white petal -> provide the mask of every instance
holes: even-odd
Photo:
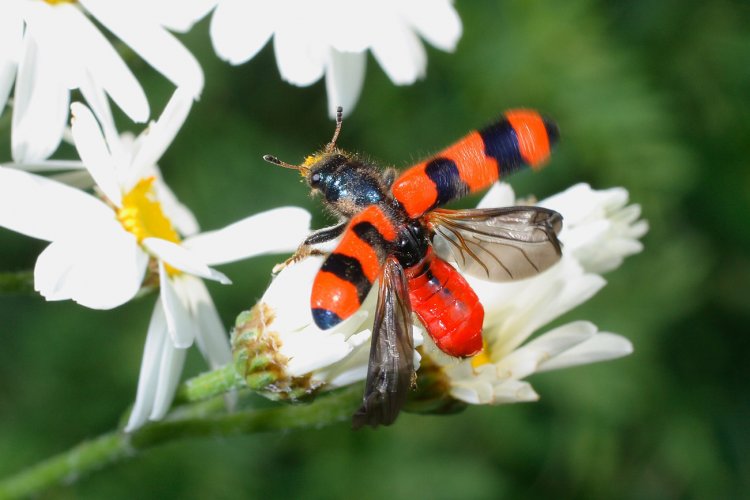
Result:
[[[528,382],[516,380],[507,380],[493,386],[493,399],[492,404],[497,404],[538,401],[539,397],[532,387]]]
[[[158,299],[151,317],[143,353],[135,402],[124,432],[131,432],[142,426],[147,420],[154,406],[154,400],[158,383],[158,375],[165,344],[171,342],[168,336],[165,316],[161,300]]]
[[[397,5],[410,23],[430,44],[444,51],[453,51],[462,33],[462,27],[461,20],[451,2],[447,0],[425,0],[401,2]]]
[[[349,337],[348,342],[353,349],[347,358],[325,370],[314,374],[315,377],[325,381],[330,388],[343,387],[366,379],[368,366],[371,331],[367,329]]]
[[[150,125],[142,135],[140,139],[140,146],[132,162],[133,176],[140,177],[145,168],[154,166],[171,144],[187,118],[193,102],[193,94],[184,89],[178,88],[173,94],[158,120]]]
[[[174,347],[182,348],[186,348],[191,346],[196,336],[195,326],[185,300],[182,295],[178,290],[179,282],[174,282],[168,275],[165,270],[163,262],[159,262],[160,292],[160,296],[164,307],[168,333]]]
[[[95,80],[90,71],[84,71],[79,86],[79,90],[97,118],[102,129],[108,146],[113,157],[118,158],[124,158],[125,154],[122,141],[115,124],[110,105],[109,100],[104,90]]]
[[[275,277],[261,298],[261,302],[270,307],[276,313],[272,324],[274,331],[295,331],[314,323],[310,309],[310,299],[313,280],[320,268],[323,259],[319,257],[310,257],[295,264],[288,266]]]
[[[49,178],[56,181],[75,188],[83,190],[89,190],[94,187],[94,183],[88,171],[84,169],[85,170],[75,170],[51,175]]]
[[[312,36],[311,27],[304,27],[300,25],[284,25],[277,30],[274,37],[274,50],[279,70],[283,79],[295,85],[302,86],[308,86],[320,79],[324,75],[325,65],[325,56],[323,47]]]
[[[587,341],[576,346],[564,352],[560,355],[543,363],[538,370],[539,372],[552,370],[607,360],[613,359],[628,355],[633,352],[633,347],[631,342],[625,338],[615,334],[603,332],[597,334]]]
[[[116,224],[114,212],[100,200],[82,191],[43,177],[13,169],[0,167],[0,226],[32,237],[49,241],[69,237],[71,233],[76,233],[112,223]]]
[[[153,406],[151,413],[148,417],[152,420],[160,420],[165,416],[172,402],[180,377],[184,363],[187,349],[177,348],[170,342],[165,342],[160,363],[156,393],[154,397]]]
[[[55,160],[51,159],[33,163],[6,163],[2,166],[29,172],[48,172],[64,170],[85,170],[85,166],[81,161],[75,160]]]
[[[35,269],[35,288],[48,300],[60,300],[71,299],[84,306],[94,309],[112,309],[132,299],[140,288],[145,273],[148,257],[138,246],[134,237],[116,225],[92,228],[96,233],[85,239],[79,237],[56,241],[50,244],[38,258]]]
[[[39,46],[33,37],[28,32],[24,39],[24,46],[18,69],[15,88],[11,138],[13,159],[19,162],[34,162],[46,159],[56,150],[62,138],[68,115],[69,92],[60,77],[61,70],[58,66],[57,54],[52,54],[48,47]]]
[[[161,260],[167,263],[171,266],[186,273],[217,281],[223,284],[230,284],[231,282],[225,275],[209,267],[198,256],[187,249],[175,243],[158,238],[145,238],[142,243],[147,249]]]
[[[213,14],[210,27],[210,34],[214,48],[219,57],[235,65],[241,64],[253,58],[269,40],[275,28],[277,9],[274,2],[246,0],[223,0],[218,5]]]
[[[196,338],[196,343],[208,362],[209,366],[213,369],[231,362],[232,357],[226,330],[222,323],[215,306],[204,283],[199,279],[186,274],[176,279],[184,283],[184,289],[187,294],[193,316],[198,322]]]
[[[310,214],[301,208],[291,207],[284,207],[267,211],[244,219],[219,230],[206,232],[186,239],[182,245],[208,265],[213,265],[231,262],[262,254],[287,252],[296,249],[309,232]]]
[[[387,28],[374,42],[372,46],[372,51],[375,58],[394,84],[401,85],[408,85],[413,83],[419,78],[424,77],[427,62],[425,49],[417,36],[399,19],[388,19],[383,22]]]
[[[625,206],[629,196],[624,188],[614,188],[600,191],[592,190],[587,184],[579,184],[557,195],[542,201],[541,205],[560,211],[566,221],[560,236],[569,253],[573,254],[587,270],[602,273],[618,267],[625,257],[641,251],[643,247],[637,239],[643,236],[648,229],[646,221],[638,221],[641,209],[637,205]]]
[[[307,329],[302,331],[285,333],[282,337],[282,343],[279,351],[289,359],[286,369],[291,376],[302,376],[330,365],[339,361],[351,352],[354,347],[347,343],[345,337],[340,334],[333,334],[313,329]]]
[[[540,365],[572,347],[588,340],[594,336],[597,330],[593,324],[585,321],[579,321],[559,327],[538,337],[501,359],[496,365],[499,378],[506,378],[522,379],[538,371]]]
[[[126,4],[113,3],[109,0],[81,0],[81,4],[100,22],[144,59],[148,63],[178,87],[183,87],[196,99],[202,91],[204,83],[203,72],[194,56],[169,32],[152,20],[143,19],[138,12]]]
[[[510,206],[516,205],[515,194],[512,188],[508,183],[502,182],[495,182],[478,204],[476,208],[496,208]]]
[[[13,12],[5,12],[0,18],[0,116],[5,106],[15,77],[22,46],[23,22],[20,16]]]
[[[147,169],[147,176],[152,175],[156,176],[156,181],[154,184],[154,189],[156,196],[160,203],[165,216],[169,219],[180,234],[184,236],[189,236],[198,233],[200,228],[196,219],[190,209],[179,201],[174,193],[162,179],[160,171],[155,166],[151,169]]]
[[[78,8],[71,7],[64,21],[67,25],[69,32],[76,33],[76,37],[69,37],[80,62],[90,74],[97,85],[104,89],[125,113],[135,122],[145,122],[149,115],[149,105],[144,92],[140,85],[122,59],[100,31],[93,24]],[[61,8],[65,5],[56,7]]]
[[[366,64],[366,54],[362,52],[340,52],[331,48],[330,57],[325,77],[328,100],[328,109],[330,118],[335,118],[337,106],[341,106],[346,115],[352,112],[359,98],[363,86]]]
[[[122,191],[117,179],[115,164],[98,123],[88,107],[80,103],[72,103],[71,108],[71,128],[78,153],[97,185],[108,199],[117,207],[122,207]]]
[[[479,372],[474,376],[471,367],[468,363],[461,363],[461,366],[456,366],[449,370],[452,374],[451,377],[451,387],[450,392],[453,397],[459,400],[472,404],[489,404],[493,402],[494,395],[493,386],[494,378],[492,373],[494,369],[488,366],[484,367],[480,367]]]

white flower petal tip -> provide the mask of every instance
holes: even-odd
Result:
[[[564,219],[563,229],[560,236],[567,252],[572,253],[588,271],[600,273],[608,272],[620,266],[625,257],[638,253],[644,248],[639,240],[648,232],[648,222],[639,219],[641,212],[640,205],[627,205],[629,197],[627,190],[619,187],[602,190],[594,190],[587,184],[577,184],[563,192],[541,201],[540,205],[560,212]]]
[[[282,79],[298,86],[311,85],[325,75],[329,113],[334,117],[336,106],[343,105],[345,113],[354,108],[362,88],[366,55],[369,49],[391,80],[396,85],[408,85],[425,75],[427,63],[427,54],[420,37],[440,50],[453,52],[462,34],[461,19],[449,0],[394,2],[293,2],[294,16],[287,15],[290,5],[276,2],[243,2],[235,0],[218,0],[211,22],[210,33],[214,48],[219,57],[235,65],[251,59],[272,37],[274,52]]]
[[[559,355],[542,364],[537,371],[541,372],[604,361],[611,360],[626,356],[632,354],[633,350],[633,345],[629,340],[619,335],[605,332],[601,332],[596,334],[586,341],[579,344],[563,352]]]
[[[366,66],[366,54],[362,52],[346,53],[331,49],[327,68],[325,81],[328,98],[328,109],[329,115],[332,119],[336,118],[338,106],[342,108],[345,116],[349,115],[353,110],[359,98],[363,86]]]
[[[115,162],[113,158],[98,122],[88,107],[76,102],[71,105],[71,129],[76,146],[82,161],[97,185],[108,199],[117,207],[122,207],[122,189],[117,178]]]
[[[48,300],[62,300],[71,299],[86,307],[94,309],[110,309],[123,304],[133,298],[140,288],[146,269],[148,258],[138,247],[131,235],[115,227],[102,227],[96,237],[85,240],[59,240],[50,244],[38,258],[35,268],[35,289]]]

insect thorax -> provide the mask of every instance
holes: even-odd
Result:
[[[314,161],[310,162],[307,180],[313,192],[318,191],[323,194],[325,204],[333,212],[338,215],[349,218],[361,211],[365,207],[376,204],[391,204],[391,197],[382,172],[376,165],[364,162],[355,156],[339,151],[334,151],[330,153],[323,153],[313,156]]]

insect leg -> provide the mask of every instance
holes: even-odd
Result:
[[[277,264],[272,270],[273,274],[277,274],[289,265],[296,263],[312,255],[326,255],[326,252],[313,248],[314,245],[324,243],[339,237],[347,227],[348,221],[345,220],[333,226],[319,229],[312,232],[297,249],[293,255],[282,263]]]

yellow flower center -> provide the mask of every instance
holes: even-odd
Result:
[[[471,364],[474,369],[478,368],[483,365],[491,363],[492,361],[489,354],[489,347],[485,341],[483,341],[483,346],[482,350],[471,359]]]
[[[122,199],[122,207],[117,210],[117,217],[125,229],[135,235],[139,244],[145,239],[151,237],[159,238],[176,243],[180,243],[180,238],[169,219],[165,216],[160,203],[157,199],[153,187],[155,177],[151,176],[140,180]]]
[[[156,177],[151,176],[140,180],[131,191],[124,195],[122,199],[122,207],[117,210],[117,218],[126,230],[134,235],[139,243],[150,237],[155,237],[175,243],[179,243],[181,239],[171,222],[165,215],[160,204],[156,197],[153,186]],[[165,261],[165,269],[170,276],[180,275],[180,271],[170,266]]]
[[[55,5],[69,3],[76,3],[77,0],[42,0],[51,5]]]

